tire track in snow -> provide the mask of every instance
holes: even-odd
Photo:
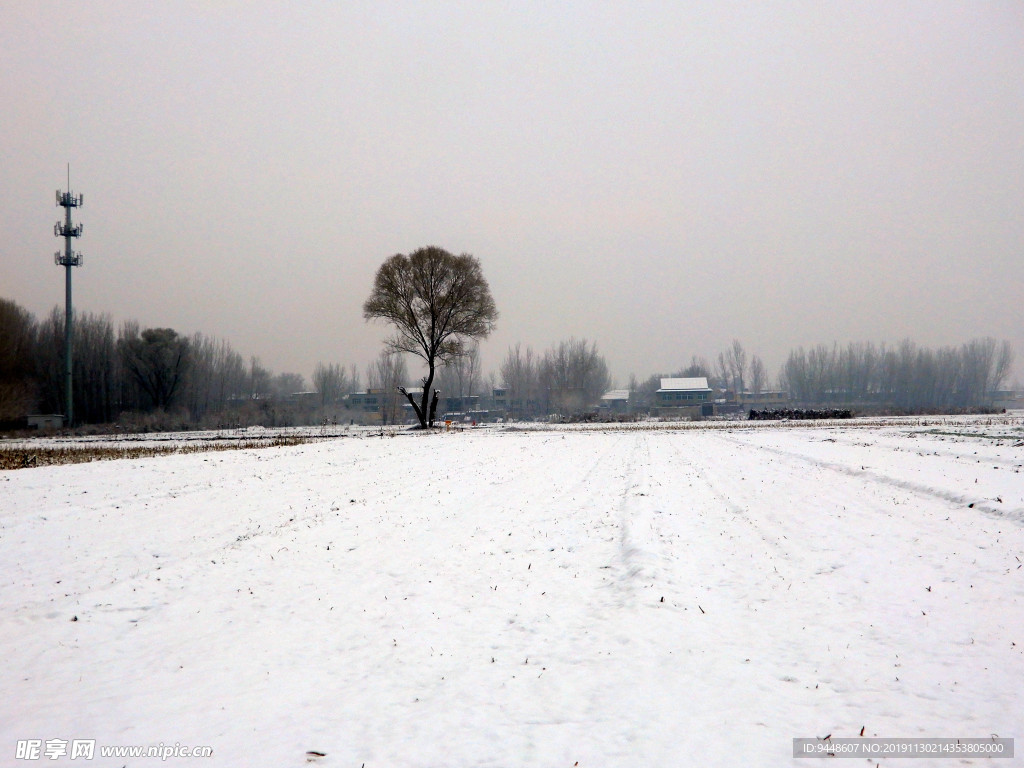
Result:
[[[794,554],[791,545],[781,543],[785,537],[779,533],[780,528],[774,524],[767,526],[758,522],[750,513],[749,499],[739,496],[739,486],[731,479],[727,479],[723,473],[730,465],[729,457],[720,457],[715,461],[708,461],[706,457],[699,462],[683,452],[679,445],[672,443],[670,448],[677,460],[689,467],[693,476],[701,482],[735,519],[743,522],[747,530],[755,534],[759,540],[777,555],[790,560]],[[708,432],[701,435],[702,442],[713,444],[720,434]]]
[[[1013,451],[1009,441],[1019,441],[1024,435],[1005,438],[1006,442],[988,440],[982,447],[989,450],[979,456],[977,451],[971,454],[959,452],[953,448],[957,442],[980,438],[967,432],[960,436],[927,429],[917,429],[887,434],[883,432],[872,434],[873,442],[865,442],[863,435],[853,436],[834,429],[829,431],[828,441],[854,448],[867,448],[876,454],[881,450],[900,455],[913,454],[921,457],[940,456],[945,459],[954,459],[967,466],[976,464],[983,460],[987,464],[998,464],[1009,470],[1020,469],[1022,462],[1021,456],[1008,456],[993,452],[1002,449]],[[939,445],[924,445],[928,438],[937,439]],[[908,439],[918,443],[907,443]],[[952,442],[947,444],[946,437]]]
[[[756,445],[729,435],[718,434],[719,438],[746,448],[752,448],[860,480],[864,480],[947,502],[960,508],[972,503],[974,509],[996,519],[1005,519],[1020,525],[1024,523],[1024,508],[1001,508],[984,501],[979,501],[973,496],[951,492],[862,467],[859,469],[854,466],[826,460],[798,452],[765,445]]]
[[[619,496],[616,513],[619,529],[619,541],[616,585],[620,591],[620,605],[636,602],[636,591],[640,582],[654,582],[660,575],[660,564],[664,556],[649,505],[637,502],[637,498],[646,498],[650,492],[649,482],[642,475],[641,469],[649,466],[651,457],[649,440],[645,434],[631,436],[632,447],[623,471],[624,484]]]

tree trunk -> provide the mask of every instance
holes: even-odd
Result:
[[[432,385],[435,377],[435,367],[432,359],[428,365],[428,375],[423,380],[423,389],[421,407],[417,410],[421,425],[425,429],[433,426],[433,414],[429,410],[429,405]]]
[[[431,427],[433,425],[435,420],[440,390],[434,390],[430,405],[428,421]]]
[[[426,422],[425,413],[420,406],[404,387],[397,387],[398,391],[404,395],[412,406],[420,423],[420,427],[426,429]]]

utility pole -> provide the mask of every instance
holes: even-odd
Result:
[[[83,263],[82,253],[77,253],[72,250],[72,238],[80,237],[83,229],[82,224],[72,225],[71,209],[83,205],[83,195],[75,196],[70,189],[70,173],[68,167],[68,190],[64,192],[56,190],[56,205],[65,209],[65,222],[58,221],[54,227],[54,235],[65,239],[64,252],[55,252],[55,264],[65,267],[66,302],[65,307],[65,396],[66,400],[65,423],[68,427],[73,426],[72,350],[73,334],[72,281],[72,267],[79,266]]]

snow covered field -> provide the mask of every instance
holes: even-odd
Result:
[[[820,766],[821,761],[792,759],[793,737],[1002,737],[1017,737],[1015,760],[913,760],[912,766],[1024,763],[1024,418],[837,426],[502,430],[373,438],[368,432],[287,448],[192,454],[0,472],[0,765],[363,766]],[[95,740],[95,759],[18,760],[17,743],[32,739]],[[101,746],[212,746],[213,757],[101,758]]]

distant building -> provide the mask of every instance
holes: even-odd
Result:
[[[995,390],[991,395],[994,408],[998,409],[1013,410],[1024,409],[1024,394],[1011,390]]]
[[[481,410],[479,395],[467,395],[465,396],[451,396],[443,398],[444,413],[463,413],[477,411]]]
[[[321,398],[320,393],[315,391],[291,392],[285,398],[287,402],[301,404],[310,406],[314,406],[320,404]]]
[[[369,389],[364,391],[351,393],[347,396],[348,406],[351,410],[367,413],[375,413],[379,412],[383,403],[384,390],[380,389]]]
[[[661,386],[656,393],[656,415],[660,418],[695,418],[714,415],[714,404],[711,391],[706,377],[694,377],[692,378],[661,378]]]
[[[712,392],[706,377],[695,377],[693,378],[661,378],[661,387],[656,391],[658,407],[678,407],[701,404],[710,401]]]
[[[28,415],[27,420],[28,428],[34,428],[38,430],[53,430],[62,428],[64,421],[64,416],[61,414],[40,414],[36,415]]]
[[[536,399],[530,398],[513,397],[507,387],[498,387],[492,389],[489,409],[491,418],[528,419],[536,416],[540,406]]]
[[[492,388],[491,401],[492,411],[502,417],[506,415],[509,409],[508,389],[504,387]]]
[[[743,410],[753,410],[784,408],[789,406],[789,397],[787,392],[778,390],[757,393],[747,392],[740,393],[736,400]]]
[[[611,390],[602,395],[600,405],[601,410],[609,414],[626,414],[630,412],[631,392],[627,389],[620,389],[616,390]]]
[[[347,408],[361,415],[358,419],[359,423],[374,424],[389,424],[408,423],[416,418],[413,409],[405,396],[394,390],[379,388],[369,388],[365,391],[349,393],[345,398]],[[423,391],[422,387],[406,387],[407,391],[419,404]]]

